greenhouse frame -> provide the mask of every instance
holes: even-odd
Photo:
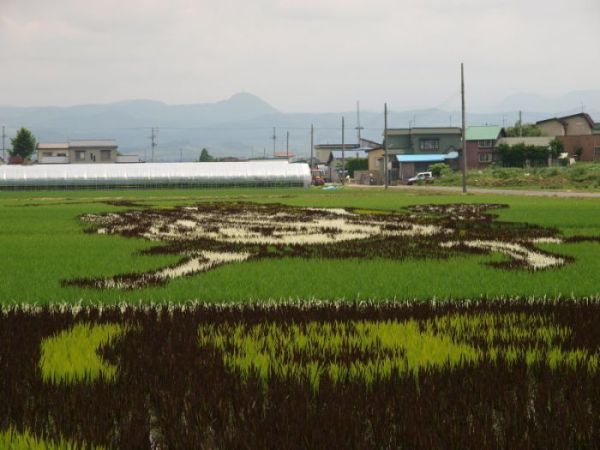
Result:
[[[178,163],[87,164],[77,164],[33,165],[29,166],[13,165],[0,166],[0,189],[95,189],[140,188],[201,187],[309,187],[311,183],[311,176],[308,163],[289,163],[285,161],[249,161],[244,162]]]

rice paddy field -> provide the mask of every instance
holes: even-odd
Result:
[[[221,449],[354,448],[358,449],[517,448],[597,448],[600,435],[600,200],[545,198],[363,190],[279,189],[0,192],[0,448],[30,449]]]

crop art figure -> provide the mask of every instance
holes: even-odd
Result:
[[[483,254],[498,252],[508,257],[508,261],[491,264],[498,267],[537,270],[560,266],[569,261],[567,257],[550,254],[535,247],[537,243],[561,243],[557,230],[531,225],[496,221],[486,210],[506,207],[504,205],[484,204],[419,205],[409,208],[407,213],[393,213],[385,211],[363,211],[335,208],[303,208],[272,204],[263,205],[246,203],[209,203],[168,209],[146,209],[104,214],[91,214],[82,216],[83,221],[93,226],[87,232],[141,238],[162,243],[144,252],[150,254],[176,254],[182,257],[176,264],[152,272],[120,274],[110,278],[68,280],[63,284],[100,288],[120,288],[129,289],[165,283],[172,279],[204,272],[225,264],[265,258],[299,257],[306,258],[366,258],[381,257],[393,259],[420,258],[447,258],[460,252]]]

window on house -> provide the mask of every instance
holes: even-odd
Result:
[[[493,148],[494,146],[494,140],[479,140],[478,143],[478,147],[481,148]]]
[[[479,153],[479,162],[484,163],[489,163],[493,161],[493,154],[491,153]]]
[[[57,153],[57,156],[60,157],[65,157],[67,156],[66,153]]]
[[[52,152],[43,152],[42,156],[45,157],[52,157]]]
[[[439,139],[421,139],[419,142],[419,146],[420,150],[427,151],[435,150],[439,150]]]
[[[76,151],[76,160],[81,161],[85,160],[85,151]]]
[[[109,150],[101,150],[101,161],[110,161],[111,157],[111,151]]]

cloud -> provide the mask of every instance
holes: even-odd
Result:
[[[16,104],[64,104],[148,97],[173,103],[220,100],[240,90],[252,91],[285,110],[329,110],[350,108],[359,97],[366,107],[378,108],[383,101],[391,101],[397,108],[436,105],[454,93],[458,86],[458,64],[466,62],[471,102],[482,104],[492,103],[516,91],[532,91],[544,94],[598,87],[596,75],[600,69],[600,54],[597,48],[600,7],[596,0],[404,0],[303,0],[210,1],[206,0],[105,0],[99,3],[77,0],[4,0],[0,15],[0,49],[11,70],[3,74],[5,81],[0,88],[1,102]]]

